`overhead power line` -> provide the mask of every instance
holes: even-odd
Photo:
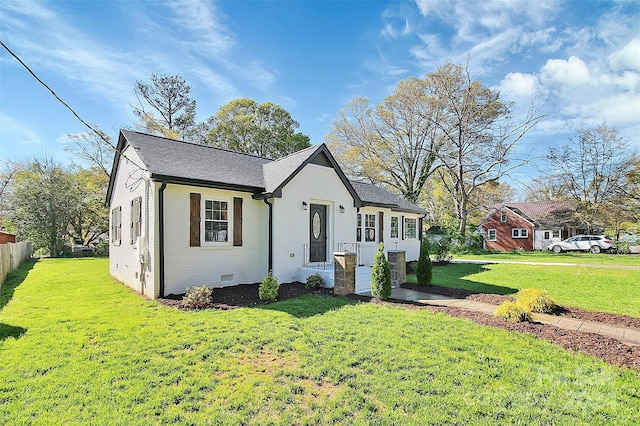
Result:
[[[59,101],[64,106],[84,125],[112,148],[117,153],[118,153],[126,159],[133,165],[141,170],[146,170],[117,149],[102,133],[86,122],[74,109],[58,96],[56,92],[46,83],[36,75],[26,63],[18,56],[0,39],[0,45],[24,67],[33,77],[53,95],[55,99]]]

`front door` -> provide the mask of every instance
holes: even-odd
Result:
[[[327,207],[324,205],[310,204],[310,241],[309,262],[326,262],[327,254],[327,246],[326,213]]]

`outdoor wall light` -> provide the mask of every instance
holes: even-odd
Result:
[[[302,201],[302,206],[303,210],[307,210],[308,209],[308,205],[306,201]]]
[[[339,207],[340,213],[344,213],[345,211],[345,207],[343,205],[339,205]]]

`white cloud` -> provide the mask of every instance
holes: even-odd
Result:
[[[610,63],[613,69],[618,70],[625,70],[640,71],[640,39],[636,38],[632,40],[621,49],[613,53],[610,57]]]
[[[542,78],[547,84],[565,86],[577,86],[585,84],[590,81],[590,74],[588,66],[584,61],[577,57],[571,56],[568,60],[556,59],[551,59],[541,68]]]
[[[26,145],[41,145],[42,141],[41,137],[31,129],[31,126],[12,117],[0,112],[0,133],[1,135],[0,140],[5,141],[9,141],[13,144]],[[0,153],[2,150],[0,146],[0,148]]]
[[[537,77],[533,74],[513,73],[508,73],[499,85],[500,92],[510,99],[519,98],[531,98],[536,94],[539,89],[539,82]]]
[[[122,104],[122,99],[127,97],[132,91],[133,82],[140,69],[133,57],[92,39],[61,16],[37,2],[31,2],[27,8],[23,3],[3,2],[1,6],[4,10],[3,16],[10,16],[5,22],[5,29],[10,34],[9,41],[14,48],[37,74],[43,75],[52,71],[87,93],[95,93],[115,104]],[[22,31],[26,27],[29,31]]]
[[[235,37],[226,27],[221,21],[222,14],[211,2],[199,0],[174,0],[166,3],[166,6],[171,10],[174,15],[173,21],[176,25],[176,29],[190,33],[191,37],[185,41],[185,45],[189,45],[191,49],[211,55],[218,55],[222,53],[227,52],[235,45]]]

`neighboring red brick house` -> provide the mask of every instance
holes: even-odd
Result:
[[[573,215],[576,207],[573,201],[541,201],[539,202],[526,202],[506,203],[493,209],[479,225],[484,237],[484,248],[502,251],[509,251],[520,248],[528,251],[537,250],[544,250],[550,244],[577,234],[579,230],[574,221]]]
[[[0,231],[0,244],[11,243],[16,243],[16,236],[13,234],[8,233],[3,231]]]

